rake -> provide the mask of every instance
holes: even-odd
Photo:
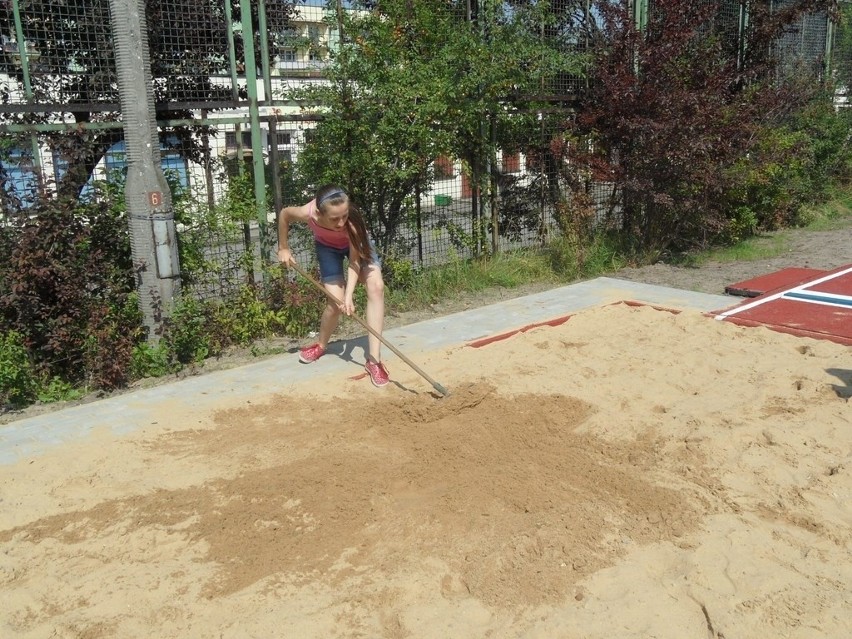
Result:
[[[397,348],[371,327],[361,318],[354,314],[350,316],[376,338],[429,383],[434,389],[444,397],[449,396],[449,391],[442,385],[433,379]],[[301,276],[309,282],[326,296],[331,301],[339,306],[343,305],[342,301],[328,291],[318,282],[293,261],[288,265],[298,272]]]

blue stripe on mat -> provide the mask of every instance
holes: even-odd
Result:
[[[829,296],[811,293],[793,292],[787,292],[782,296],[788,298],[801,299],[807,301],[812,301],[852,307],[852,297],[846,296]]]

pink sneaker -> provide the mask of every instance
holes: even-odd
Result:
[[[304,363],[311,363],[317,360],[325,353],[325,349],[321,347],[318,343],[313,344],[300,350],[299,362]]]
[[[389,375],[383,363],[378,363],[371,361],[367,361],[365,368],[369,375],[374,386],[379,387],[383,387],[389,383]]]

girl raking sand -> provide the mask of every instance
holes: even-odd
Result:
[[[369,236],[363,216],[343,188],[336,185],[325,185],[317,191],[315,199],[302,206],[286,207],[280,211],[278,226],[278,258],[285,266],[295,262],[289,246],[289,227],[292,222],[306,223],[314,236],[316,252],[323,285],[329,293],[342,302],[340,306],[329,300],[321,319],[318,342],[300,350],[300,362],[312,363],[325,354],[331,336],[338,324],[342,312],[350,316],[355,310],[353,299],[356,283],[364,283],[367,296],[366,322],[376,333],[381,334],[384,322],[384,285],[379,258]],[[380,387],[389,383],[389,377],[381,358],[381,341],[370,332],[368,336],[368,350],[365,367],[374,385]],[[348,269],[344,277],[344,258],[348,258]]]

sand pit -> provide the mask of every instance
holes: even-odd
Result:
[[[482,347],[411,355],[453,394],[438,400],[417,374],[391,359],[392,386],[383,390],[338,376],[290,392],[196,413],[164,405],[157,422],[122,438],[105,432],[0,469],[2,508],[0,519],[0,636],[30,638],[270,637],[487,638],[844,638],[852,635],[852,352],[848,347],[717,322],[691,311],[678,314],[620,304],[580,312],[561,326],[540,328]]]

